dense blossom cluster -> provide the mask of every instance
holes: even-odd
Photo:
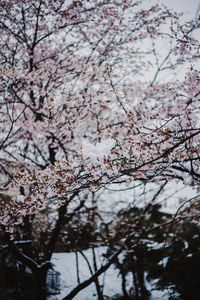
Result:
[[[47,206],[49,199],[56,198],[56,205],[61,206],[69,200],[71,195],[85,190],[94,192],[114,181],[119,181],[123,177],[128,182],[138,180],[144,182],[160,182],[176,178],[183,180],[192,185],[199,185],[200,177],[200,140],[199,105],[200,97],[198,61],[200,54],[199,41],[190,36],[199,26],[199,22],[179,25],[177,15],[155,5],[145,10],[139,1],[124,0],[100,1],[74,1],[70,4],[66,1],[22,1],[1,1],[0,8],[1,12],[0,29],[1,39],[0,46],[0,120],[1,128],[0,139],[0,166],[9,178],[8,188],[22,186],[30,186],[30,194],[22,199],[15,199],[9,203],[1,213],[1,224],[19,223],[27,213],[31,214]],[[18,162],[20,166],[19,172],[13,173],[6,169],[6,161]],[[167,36],[168,45],[167,53],[159,53],[156,45],[162,43],[162,38]],[[168,26],[170,18],[172,26]],[[160,75],[165,74],[164,80]]]

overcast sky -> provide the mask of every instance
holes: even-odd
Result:
[[[178,12],[183,12],[184,14],[184,19],[185,17],[188,21],[189,20],[195,17],[197,12],[200,5],[200,0],[157,0],[157,3],[163,3],[170,8],[171,8]]]

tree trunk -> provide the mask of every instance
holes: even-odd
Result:
[[[46,280],[48,269],[44,268],[46,269],[39,268],[41,269],[39,269],[33,273],[33,277],[34,295],[34,299],[37,300],[46,300],[47,289]]]
[[[136,299],[139,300],[139,295],[138,284],[137,280],[138,281],[136,276],[136,272],[134,268],[132,271],[133,279],[134,288],[135,294]]]
[[[145,286],[144,275],[144,264],[143,249],[140,249],[138,254],[137,257],[137,263],[136,261],[137,267],[137,271],[138,283],[140,294],[140,299],[143,300],[147,300],[149,299],[148,294],[148,292]]]
[[[99,282],[98,277],[97,277],[94,282],[95,284],[98,296],[98,300],[104,300],[104,299],[101,289]],[[94,271],[97,272],[97,266],[96,257],[95,250],[96,249],[92,248],[93,259]]]
[[[127,291],[126,290],[126,272],[123,267],[123,263],[122,265],[117,257],[116,260],[116,262],[117,266],[120,271],[121,276],[122,280],[122,286],[121,284],[123,295],[126,299],[129,299],[129,296]]]
[[[77,279],[77,283],[80,284],[79,268],[79,267],[78,252],[79,251],[75,251],[76,263],[76,269]]]
[[[121,271],[122,282],[122,286],[123,296],[127,299],[129,299],[129,296],[126,290],[126,277],[123,271]]]

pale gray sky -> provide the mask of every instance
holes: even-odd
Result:
[[[200,0],[157,0],[157,3],[162,3],[178,12],[183,12],[184,14],[184,19],[187,20],[185,19],[189,20],[195,17],[197,12],[200,5]]]

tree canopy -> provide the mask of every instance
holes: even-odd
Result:
[[[97,0],[91,1],[15,0],[5,1],[1,0],[0,5],[0,120],[1,127],[0,144],[1,191],[9,196],[0,199],[0,223],[7,235],[15,239],[21,231],[28,232],[42,224],[37,217],[42,212],[49,209],[57,212],[53,222],[49,219],[46,228],[48,242],[44,242],[43,261],[50,260],[58,237],[62,229],[80,211],[94,210],[102,205],[97,203],[98,193],[113,184],[125,184],[138,183],[142,185],[152,184],[158,188],[156,194],[147,200],[152,204],[173,179],[198,189],[200,178],[200,125],[199,121],[200,105],[200,80],[199,71],[200,45],[195,33],[199,30],[200,24],[198,19],[183,24],[180,20],[180,16],[166,7],[135,0]],[[17,248],[9,244],[18,256],[34,270],[41,258],[38,253],[35,264],[31,259],[32,253],[29,258],[20,256]],[[100,211],[95,213],[101,220]],[[198,216],[197,209],[193,215]]]

